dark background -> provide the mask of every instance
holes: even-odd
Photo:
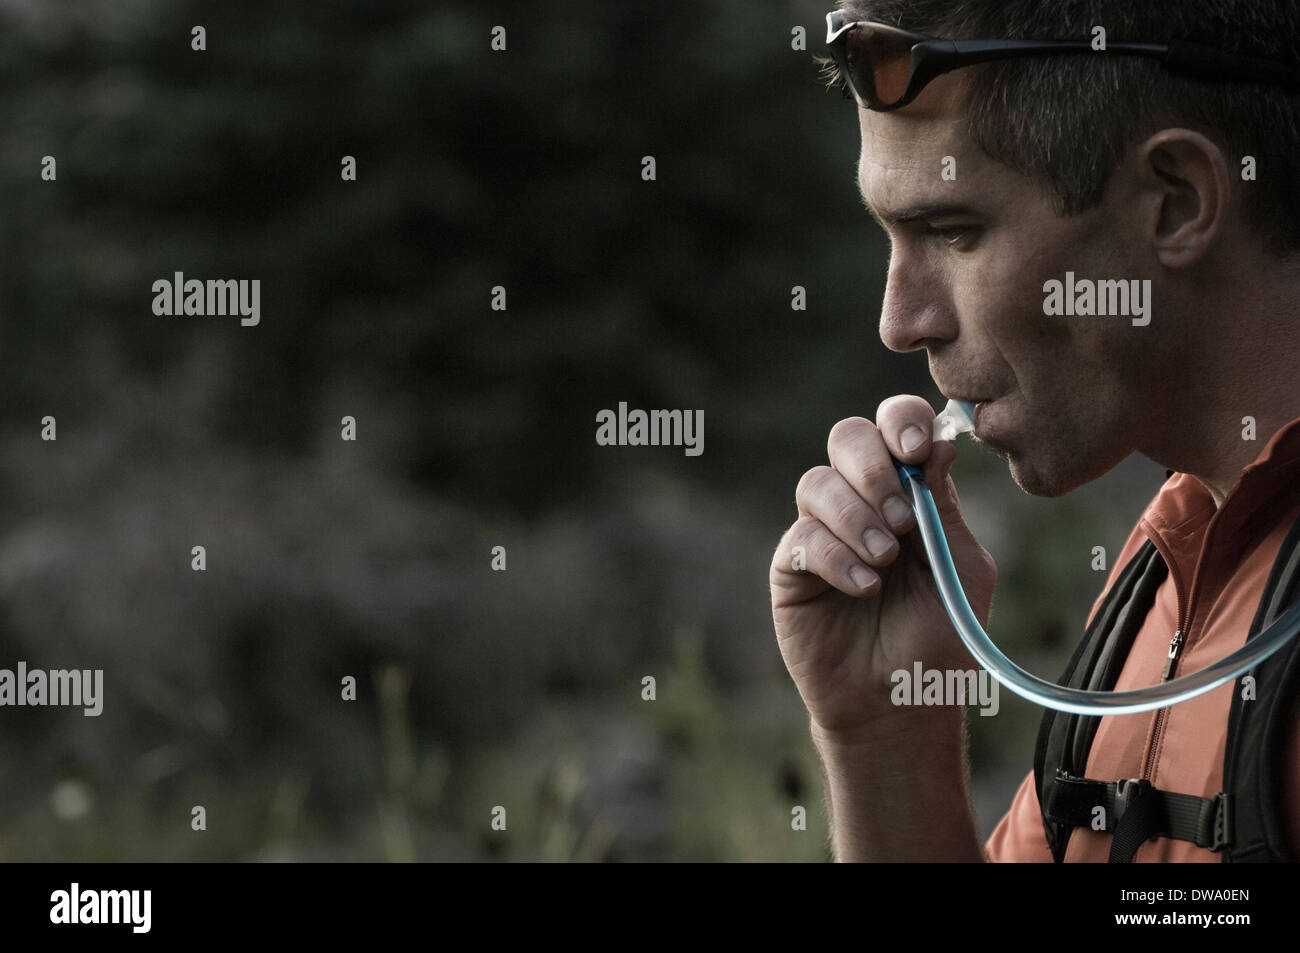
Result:
[[[856,195],[857,128],[852,104],[824,90],[811,54],[822,51],[829,3],[521,4],[358,2],[7,2],[0,9],[0,667],[104,668],[105,710],[0,708],[0,860],[485,859],[824,859],[823,793],[802,705],[776,651],[766,573],[803,471],[824,461],[829,427],[904,391],[941,403],[921,354],[891,354],[876,335],[888,247]],[[1138,459],[1060,501],[1025,497],[998,460],[963,439],[955,474],[971,524],[1000,564],[991,633],[1025,667],[1055,678],[1105,577],[1089,568],[1095,544],[1114,557],[1164,472]],[[978,821],[989,832],[1030,764],[1040,710],[1003,692],[998,717],[971,716]],[[179,271],[188,277],[261,279],[261,325],[245,328],[236,317],[155,317],[151,282]],[[705,410],[704,452],[595,445],[595,413],[618,405]],[[356,156],[358,181],[340,181],[341,156]],[[191,546],[207,547],[207,572],[190,570]],[[791,831],[793,805],[808,807],[808,831]],[[489,829],[493,806],[508,808],[508,831]],[[42,156],[57,157],[57,182],[40,180]],[[508,311],[489,308],[492,286],[507,287]],[[359,440],[340,440],[342,416],[357,418]],[[358,678],[358,701],[340,700],[343,676]],[[507,27],[507,52],[489,49],[495,24]],[[193,25],[207,28],[207,52],[190,50]],[[39,439],[43,416],[57,418],[57,442]],[[641,180],[641,156],[656,156],[657,181]],[[792,286],[807,288],[807,311],[790,310]],[[207,808],[207,831],[190,830],[192,806]],[[495,545],[507,547],[507,572],[489,569]],[[657,700],[641,700],[642,676],[657,677]],[[790,49],[794,27],[806,28],[808,51]]]

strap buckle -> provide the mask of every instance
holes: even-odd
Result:
[[[1117,826],[1132,803],[1152,789],[1151,782],[1143,778],[1132,778],[1115,781],[1115,790],[1114,805],[1112,810],[1115,826]]]
[[[1231,798],[1229,794],[1221,792],[1213,797],[1214,811],[1212,839],[1208,849],[1218,852],[1234,844],[1234,826],[1231,808]]]

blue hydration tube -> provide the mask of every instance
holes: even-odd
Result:
[[[1057,710],[1084,715],[1113,715],[1137,713],[1172,706],[1203,694],[1242,675],[1282,647],[1300,631],[1300,600],[1237,651],[1197,672],[1141,689],[1125,691],[1095,691],[1065,687],[1035,676],[1016,665],[998,649],[978,621],[965,596],[931,492],[918,468],[894,460],[895,467],[916,511],[921,536],[942,601],[961,640],[977,662],[1009,690],[1037,704]]]

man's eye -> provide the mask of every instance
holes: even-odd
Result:
[[[926,233],[950,246],[955,246],[974,233],[970,226],[939,226],[927,225]]]

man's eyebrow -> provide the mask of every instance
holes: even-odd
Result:
[[[949,202],[918,203],[895,210],[875,210],[863,196],[862,203],[873,219],[884,228],[912,223],[953,218],[971,217],[978,213],[975,209],[965,204]]]
[[[869,204],[858,180],[858,193],[863,206],[875,221],[883,228],[922,221],[948,218],[969,217],[978,213],[975,209],[965,204],[950,202],[920,202],[895,210],[878,211]]]

